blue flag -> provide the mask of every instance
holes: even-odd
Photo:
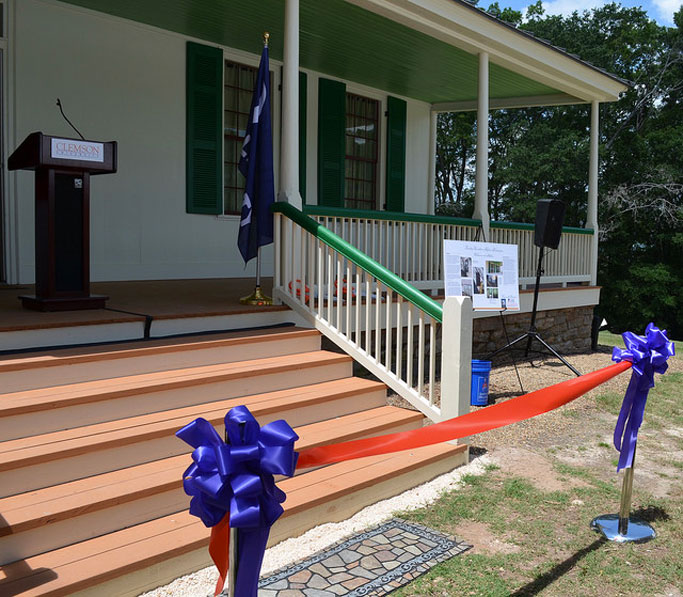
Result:
[[[238,246],[245,263],[257,256],[258,248],[273,242],[273,217],[269,208],[274,201],[273,158],[270,102],[270,81],[268,49],[265,45],[261,58],[244,141],[238,168],[246,180],[238,240]]]

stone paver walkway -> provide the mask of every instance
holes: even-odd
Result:
[[[334,597],[379,596],[386,595],[424,573],[437,564],[463,552],[471,547],[455,538],[423,526],[396,519],[392,519],[386,523],[340,542],[334,546],[294,565],[276,572],[260,581],[258,597]]]

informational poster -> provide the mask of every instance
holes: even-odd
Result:
[[[518,249],[515,245],[466,241],[444,240],[444,258],[445,292],[446,296],[471,296],[474,310],[519,310],[518,265]]]

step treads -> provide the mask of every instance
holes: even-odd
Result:
[[[226,346],[232,346],[307,336],[319,335],[318,331],[292,327],[265,330],[252,330],[241,332],[231,332],[222,334],[196,335],[181,338],[163,339],[100,345],[90,347],[64,348],[27,354],[5,355],[0,363],[0,373],[14,371],[109,360],[131,358],[150,355],[159,355],[190,350],[203,350]]]
[[[158,519],[4,566],[0,575],[0,592],[28,597],[66,595],[152,565],[156,563],[203,547],[208,544],[209,533],[202,523],[185,511]],[[290,516],[315,503],[336,498],[408,472],[432,462],[458,453],[467,448],[463,445],[440,444],[436,446],[429,446],[408,452],[366,458],[361,461],[342,463],[314,471],[282,482],[280,486],[288,495],[284,516]]]
[[[192,463],[188,453],[177,456],[54,486],[0,499],[0,537],[11,533],[17,534],[33,528],[131,501],[182,486],[182,472]],[[385,406],[319,423],[298,427],[296,431],[300,438],[294,447],[298,450],[369,436],[400,425],[419,424],[422,415],[409,410]]]
[[[7,470],[109,448],[171,435],[190,421],[201,416],[215,425],[222,423],[225,413],[234,406],[246,405],[257,419],[272,413],[283,412],[286,419],[286,411],[350,396],[380,391],[385,388],[383,384],[362,378],[350,377],[299,387],[221,401],[144,415],[13,440],[0,443],[0,471]]]
[[[247,376],[257,376],[338,363],[351,362],[351,358],[346,355],[324,351],[313,351],[304,353],[184,369],[166,371],[45,388],[0,395],[0,417],[14,415],[147,393],[243,378]]]

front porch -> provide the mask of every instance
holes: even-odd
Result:
[[[57,312],[36,312],[22,308],[19,296],[33,293],[33,286],[0,286],[0,351],[154,338],[173,335],[270,326],[293,321],[292,312],[285,306],[256,307],[240,304],[239,299],[250,294],[254,286],[253,278],[161,280],[151,281],[97,282],[92,284],[92,293],[110,296],[105,309]],[[272,278],[263,278],[262,289],[269,295],[272,291]]]

